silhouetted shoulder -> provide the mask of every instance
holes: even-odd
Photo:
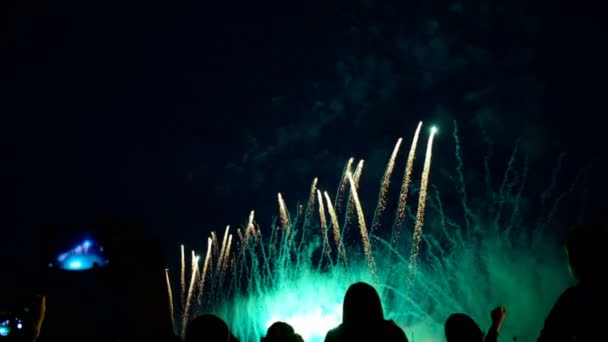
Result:
[[[554,305],[546,319],[538,341],[548,341],[552,340],[557,336],[572,335],[573,331],[567,331],[571,329],[571,322],[572,320],[570,316],[573,312],[579,290],[575,287],[571,287],[562,293]]]
[[[342,340],[341,338],[342,334],[341,330],[341,326],[339,326],[331,330],[327,333],[324,341],[327,342],[338,342]]]
[[[387,341],[404,342],[408,342],[408,341],[407,337],[402,329],[392,321],[385,321],[383,329],[386,333],[386,337],[385,340]]]

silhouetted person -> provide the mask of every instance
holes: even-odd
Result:
[[[449,316],[445,323],[445,333],[447,342],[479,342],[483,341],[483,331],[471,317],[463,313],[456,313]]]
[[[235,336],[233,336],[227,324],[220,318],[211,314],[203,314],[190,322],[187,327],[185,337],[185,342],[238,342]]]
[[[563,292],[546,318],[544,326],[538,339],[539,342],[570,341],[608,341],[608,331],[603,328],[608,320],[608,312],[606,308],[608,304],[608,297],[606,293],[608,286],[605,271],[608,260],[608,225],[583,225],[576,227],[566,240],[565,249],[571,274],[576,280],[576,285]]]
[[[343,320],[341,325],[327,333],[325,340],[327,342],[354,341],[382,341],[391,342],[396,341],[403,342],[407,342],[407,338],[402,329],[397,326],[394,322],[385,320],[381,303],[380,298],[376,290],[368,284],[362,282],[358,282],[350,286],[345,295],[343,305]]]
[[[268,328],[266,336],[261,338],[261,342],[304,342],[300,335],[296,334],[292,326],[284,322],[275,322]]]
[[[125,326],[121,328],[121,341],[175,341],[176,337],[173,332],[170,314],[171,310],[167,296],[164,268],[160,243],[140,226],[135,224],[126,224],[114,221],[99,227],[102,241],[110,261],[109,268],[114,285],[124,297],[122,305],[126,306],[126,319]]]
[[[452,314],[446,321],[445,326],[445,333],[447,342],[496,342],[498,337],[499,332],[506,315],[506,310],[502,307],[498,307],[491,312],[492,324],[485,337],[483,332],[476,322],[468,315],[461,313]]]

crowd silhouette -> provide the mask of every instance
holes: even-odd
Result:
[[[607,279],[604,272],[608,259],[608,225],[579,225],[569,234],[564,244],[566,260],[576,284],[563,292],[547,315],[543,326],[539,328],[538,342],[587,341],[608,341],[608,332],[602,326],[608,320]],[[138,255],[138,259],[145,257],[149,262],[141,264],[131,257],[132,251],[126,247],[141,243],[154,246],[150,241],[142,241],[143,231],[123,226],[116,226],[108,232],[108,252],[114,256],[114,260],[123,260],[113,266],[112,277],[118,279],[127,297],[127,308],[135,308],[126,320],[126,327],[114,341],[182,341],[173,332],[170,314],[163,287],[160,254],[152,252]],[[366,341],[407,342],[408,338],[400,326],[385,317],[380,297],[376,289],[367,283],[357,282],[349,286],[344,296],[342,323],[326,333],[325,342]],[[445,339],[449,342],[498,342],[503,323],[507,317],[507,308],[500,306],[488,312],[492,323],[485,332],[467,313],[454,313],[447,317],[444,326]],[[220,317],[210,314],[203,314],[190,320],[183,337],[185,342],[238,342],[227,323]],[[20,339],[24,341],[56,341],[57,336],[46,336],[44,326],[46,307],[46,297],[38,296],[33,306],[32,319],[27,328],[30,333]],[[303,338],[286,322],[274,322],[260,342],[304,342]],[[93,330],[79,335],[62,335],[61,341],[91,341],[100,340]],[[511,336],[504,340],[517,339]]]

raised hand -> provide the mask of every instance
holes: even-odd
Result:
[[[502,325],[506,317],[507,312],[505,308],[506,307],[500,306],[491,311],[492,326],[498,331]]]

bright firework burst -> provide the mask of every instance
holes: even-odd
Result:
[[[443,322],[453,312],[467,312],[485,328],[489,323],[489,309],[498,304],[506,305],[510,313],[501,335],[518,337],[522,340],[534,340],[542,324],[542,319],[559,292],[568,284],[568,277],[555,245],[535,227],[549,225],[562,194],[552,203],[542,195],[542,204],[547,213],[533,228],[523,220],[521,199],[528,172],[527,160],[514,150],[500,186],[485,199],[477,199],[478,207],[472,207],[465,180],[456,123],[453,132],[457,164],[453,179],[460,197],[461,219],[448,215],[441,193],[429,180],[433,138],[438,129],[431,127],[420,188],[409,189],[418,137],[422,123],[417,127],[407,159],[396,210],[392,231],[368,232],[363,211],[357,192],[363,168],[362,159],[352,171],[353,158],[346,163],[333,205],[329,192],[318,189],[318,179],[313,180],[306,209],[298,208],[291,219],[284,198],[278,194],[279,219],[268,232],[258,227],[251,212],[245,229],[237,228],[238,240],[233,248],[232,236],[227,228],[220,244],[215,233],[209,238],[202,272],[195,255],[187,291],[183,253],[179,286],[186,303],[174,303],[184,325],[188,318],[200,312],[213,312],[224,318],[241,341],[258,341],[271,323],[280,320],[290,323],[307,341],[321,341],[327,331],[341,323],[342,300],[347,287],[355,281],[365,281],[374,285],[381,293],[386,316],[396,321],[416,342],[443,341]],[[389,161],[381,187],[376,214],[386,211],[387,191],[398,148],[398,142]],[[419,193],[418,210],[412,210],[405,202],[408,193]],[[514,178],[513,170],[519,161],[523,170]],[[381,218],[374,214],[373,223],[376,227]],[[400,240],[399,229],[409,232]],[[337,218],[344,214],[342,228]],[[333,243],[327,238],[330,231],[333,235]],[[359,229],[348,231],[356,223]],[[359,242],[353,243],[355,232]]]

